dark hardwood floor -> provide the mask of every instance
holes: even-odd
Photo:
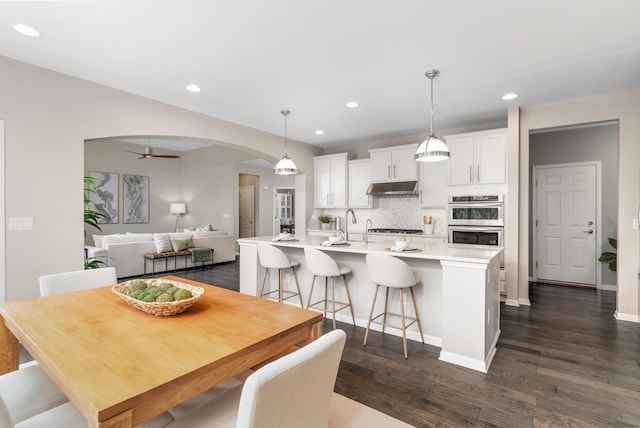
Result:
[[[531,283],[530,288],[531,307],[501,306],[501,334],[496,355],[487,375],[439,361],[439,348],[409,341],[409,359],[403,359],[401,338],[371,331],[367,347],[362,346],[365,329],[339,322],[348,337],[336,383],[337,392],[418,427],[453,427],[466,426],[501,427],[640,427],[640,324],[614,320],[615,292],[581,288]],[[177,275],[238,290],[239,262],[214,266],[213,270]],[[331,329],[331,322],[325,321],[325,331]]]
[[[403,358],[401,337],[370,332],[367,347],[363,346],[364,329],[343,323],[338,324],[347,334],[347,340],[335,387],[337,392],[418,427],[640,427],[640,324],[614,320],[615,292],[564,286],[530,283],[531,307],[510,307],[501,305],[501,334],[496,355],[488,373],[484,374],[443,362],[438,360],[439,348],[412,341],[408,343],[409,359]],[[182,271],[175,275],[238,291],[239,284],[239,261],[216,265],[211,269]],[[331,321],[325,321],[325,331],[331,330]]]
[[[239,282],[240,262],[238,257],[235,262],[230,262],[222,263],[211,266],[199,267],[195,269],[188,269],[168,274],[177,276],[192,280],[214,285],[230,290],[239,291]],[[163,273],[157,276],[167,275],[167,273]]]

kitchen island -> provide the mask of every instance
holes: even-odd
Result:
[[[264,271],[258,260],[257,245],[267,243],[277,246],[287,254],[290,259],[300,262],[297,272],[303,299],[306,305],[311,287],[312,276],[306,267],[303,248],[312,247],[326,251],[338,263],[352,269],[352,274],[347,276],[355,318],[357,326],[366,327],[375,287],[369,278],[364,257],[371,253],[392,255],[406,261],[420,280],[414,289],[425,342],[442,348],[438,359],[486,373],[495,354],[499,333],[499,255],[503,249],[495,247],[411,241],[409,245],[416,250],[399,252],[391,251],[394,241],[349,242],[343,245],[326,246],[326,237],[297,235],[295,240],[274,241],[272,237],[263,237],[239,239],[240,253],[240,292],[252,295],[258,295]],[[389,309],[398,312],[400,303],[398,293],[389,293]],[[336,290],[336,300],[345,300],[346,294],[338,279]],[[293,277],[289,273],[283,277],[287,289],[294,289]],[[420,340],[417,328],[407,330],[407,339]],[[341,321],[351,323],[348,312],[342,311],[336,318]],[[402,331],[387,327],[384,333],[400,335]],[[315,287],[314,293],[322,293],[322,287]],[[275,276],[270,278],[272,284],[278,284]],[[372,324],[371,329],[380,330],[380,326]],[[410,303],[405,301],[407,309],[411,314]]]

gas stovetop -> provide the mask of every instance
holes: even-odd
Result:
[[[368,232],[373,233],[399,234],[422,234],[423,232],[422,230],[418,229],[406,229],[384,228],[371,228],[373,229],[368,229]]]

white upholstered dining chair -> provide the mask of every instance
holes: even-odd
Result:
[[[47,275],[39,277],[40,291],[41,296],[46,296],[87,289],[110,285],[117,285],[117,275],[114,267],[104,267],[104,268],[80,270]]]
[[[29,419],[43,412],[68,402],[67,397],[62,392],[35,362],[22,364],[19,369],[0,376],[0,397],[2,401],[0,405],[0,427],[9,427]]]
[[[68,401],[68,399],[35,361],[20,365],[18,370],[0,376],[0,427],[55,426],[76,426],[70,421],[76,418],[86,426],[86,421]],[[115,267],[68,272],[43,276],[39,279],[41,296],[45,296],[117,283]],[[45,418],[44,414],[51,415]]]
[[[240,385],[188,413],[166,427],[171,428],[215,428],[219,427],[260,428],[326,428],[329,424],[332,396],[339,365],[346,338],[343,330],[333,330],[300,349],[260,368],[246,379],[244,385]]]
[[[0,428],[87,428],[87,421],[72,403],[68,402],[37,414],[25,420],[15,423],[11,418],[4,399],[0,396]],[[174,420],[167,411],[152,419],[137,426],[139,428],[163,428]]]
[[[38,426],[33,424],[42,419],[44,413],[55,414],[55,420],[59,420],[60,424],[47,423],[39,426],[72,426],[60,410],[51,413],[52,409],[66,409],[71,405],[65,395],[34,360],[20,365],[19,369],[0,376],[0,428],[6,427]],[[117,283],[115,268],[104,268],[55,274],[40,277],[40,294],[44,296]],[[79,415],[85,426],[87,421]]]

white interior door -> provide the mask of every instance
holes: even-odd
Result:
[[[597,211],[597,168],[595,164],[586,165],[536,167],[536,203],[535,224],[537,228],[537,280],[544,280],[595,285],[596,281]]]
[[[253,237],[255,236],[255,217],[254,188],[251,186],[241,186],[239,190],[240,200],[240,238]]]

